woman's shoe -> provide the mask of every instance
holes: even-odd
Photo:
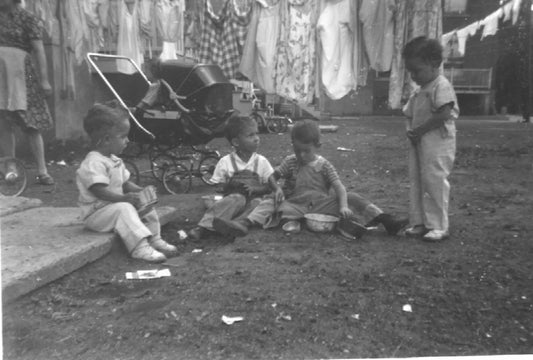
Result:
[[[150,246],[151,246],[158,251],[161,252],[167,256],[172,256],[176,255],[178,251],[177,247],[168,243],[162,239],[160,238],[151,238],[149,241]]]
[[[54,185],[55,183],[53,178],[48,174],[39,174],[38,176],[37,174],[36,181],[37,183],[43,185]]]
[[[166,260],[166,256],[162,253],[151,247],[146,239],[143,239],[132,252],[131,255],[132,258],[143,260],[148,262],[157,263],[163,262]]]

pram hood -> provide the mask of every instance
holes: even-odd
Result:
[[[193,97],[205,89],[215,85],[233,88],[233,84],[227,79],[218,65],[212,64],[198,64],[188,63],[178,60],[167,60],[159,64],[159,69],[161,76],[172,88],[178,95],[189,98]]]

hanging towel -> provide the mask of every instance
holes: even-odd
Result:
[[[140,68],[144,61],[143,53],[141,47],[139,28],[138,8],[138,4],[137,0],[134,1],[131,13],[124,0],[121,0],[119,11],[119,28],[117,48],[117,55],[126,56],[133,60]],[[117,60],[117,70],[122,73],[131,74],[137,72],[136,68],[129,62],[125,60]]]
[[[499,18],[503,15],[503,10],[500,8],[494,12],[490,14],[482,20],[481,19],[480,24],[484,26],[483,31],[481,36],[481,40],[488,36],[491,36],[496,34],[498,30],[498,22]]]

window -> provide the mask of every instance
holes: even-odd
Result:
[[[444,12],[447,13],[464,13],[466,10],[468,0],[444,0]]]

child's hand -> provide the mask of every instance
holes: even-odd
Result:
[[[277,187],[274,193],[274,203],[276,208],[280,203],[284,201],[284,194],[282,189],[280,188],[282,187]]]
[[[140,206],[140,197],[139,193],[135,192],[130,192],[125,194],[124,195],[124,201],[129,203],[133,205],[136,209],[137,208]]]
[[[420,135],[414,130],[408,130],[406,133],[407,136],[413,145],[415,145],[420,142],[421,135]]]
[[[264,190],[264,186],[255,185],[247,184],[242,184],[242,186],[245,191],[248,195],[249,196],[251,196],[255,194],[261,194]]]
[[[339,211],[342,218],[349,218],[353,216],[353,211],[348,207],[341,207]]]

